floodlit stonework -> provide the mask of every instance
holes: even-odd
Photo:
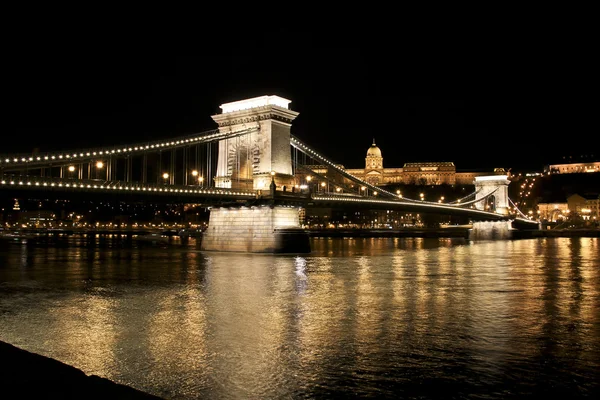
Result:
[[[292,178],[292,166],[290,148],[290,130],[292,121],[300,114],[288,108],[290,100],[275,96],[262,96],[221,105],[223,113],[211,116],[218,125],[220,133],[232,133],[231,138],[219,141],[219,149],[217,171],[215,179],[216,187],[260,190],[267,189],[271,181],[271,174],[275,173],[278,186],[286,185],[291,186]],[[248,134],[238,135],[234,132],[248,131]]]
[[[405,163],[404,167],[396,168],[385,168],[383,165],[383,157],[381,149],[377,146],[374,139],[372,144],[367,151],[364,169],[345,169],[346,172],[371,184],[379,186],[393,184],[437,185],[444,184],[455,185],[453,184],[468,185],[473,184],[477,176],[490,175],[486,172],[457,172],[454,163],[450,162],[427,162]]]
[[[201,250],[216,251],[266,253],[300,253],[311,252],[307,234],[301,228],[299,222],[299,212],[297,207],[269,206],[259,207],[217,208],[211,209],[207,231],[203,234],[201,246]]]
[[[490,176],[480,176],[475,178],[475,182],[476,200],[486,198],[486,202],[479,202],[475,203],[477,209],[485,211],[492,211],[498,213],[507,215],[509,213],[510,203],[509,205],[508,187],[510,183],[506,175],[494,175]]]
[[[558,164],[550,165],[545,168],[545,172],[554,173],[566,174],[571,173],[587,173],[600,172],[600,162],[589,162],[585,163],[582,162],[578,163],[574,163]]]

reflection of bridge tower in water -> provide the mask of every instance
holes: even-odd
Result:
[[[268,189],[271,182],[271,173],[275,172],[275,179],[278,186],[289,185],[292,180],[292,167],[290,147],[290,133],[291,123],[299,113],[289,110],[288,106],[291,101],[277,96],[262,96],[254,98],[222,104],[222,114],[212,116],[213,120],[218,123],[220,133],[235,132],[250,130],[247,134],[236,136],[220,141],[217,170],[215,181],[216,187],[240,189],[250,189],[257,190]]]

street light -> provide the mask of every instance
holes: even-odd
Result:
[[[203,181],[204,179],[201,175],[199,178],[198,176],[198,181],[200,186],[202,187],[203,185]]]
[[[190,172],[193,177],[196,178],[198,175],[198,171],[194,169],[195,170],[193,170]]]
[[[169,174],[165,172],[165,173],[162,174],[162,177],[165,182],[163,183],[167,183],[167,179],[169,178]]]
[[[103,162],[101,161],[97,161],[95,165],[96,166],[95,175],[95,179],[98,179],[98,170],[103,168],[104,166]]]

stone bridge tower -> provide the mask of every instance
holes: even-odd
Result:
[[[269,190],[273,172],[276,186],[291,185],[293,178],[290,145],[290,131],[292,122],[299,114],[289,109],[290,100],[275,95],[266,95],[220,105],[223,113],[211,116],[218,125],[221,133],[233,132],[245,129],[252,129],[251,133],[219,141],[219,149],[217,169],[215,180],[216,187],[261,190]]]
[[[476,209],[487,211],[494,211],[497,213],[507,215],[509,214],[509,206],[508,186],[510,182],[507,175],[494,175],[490,176],[479,176],[475,177],[475,184],[476,200],[482,199],[487,196],[490,195],[487,199],[475,203]]]

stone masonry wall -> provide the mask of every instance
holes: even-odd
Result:
[[[201,250],[251,252],[259,253],[264,252],[270,253],[277,252],[281,244],[275,232],[276,228],[300,228],[298,208],[276,206],[272,208],[268,206],[263,207],[219,208],[211,208],[208,228],[203,234],[201,246]]]

